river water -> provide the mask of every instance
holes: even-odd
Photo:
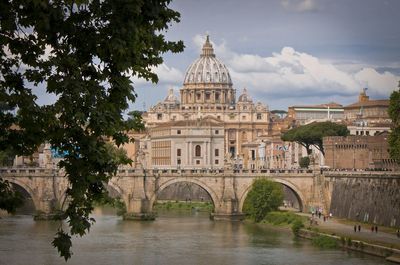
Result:
[[[103,209],[96,209],[94,216],[97,221],[88,235],[82,238],[73,238],[73,256],[66,264],[50,243],[58,227],[56,222],[35,222],[30,215],[11,216],[0,219],[0,265],[42,265],[65,264],[71,265],[84,264],[102,265],[117,264],[175,264],[233,265],[239,264],[287,265],[291,264],[306,265],[329,265],[333,264],[348,265],[361,265],[388,264],[381,258],[359,253],[340,250],[322,250],[312,246],[308,240],[294,239],[291,233],[267,226],[243,223],[217,222],[211,221],[206,213],[160,213],[156,221],[150,222],[136,222],[122,221],[121,218]]]

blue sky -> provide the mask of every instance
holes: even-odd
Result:
[[[182,85],[184,73],[190,64],[198,57],[206,32],[210,35],[217,57],[224,62],[230,71],[234,86],[239,93],[245,86],[255,100],[268,104],[271,109],[287,109],[288,106],[298,104],[318,104],[333,101],[346,105],[356,101],[359,92],[365,85],[371,98],[387,98],[397,86],[400,76],[400,0],[251,0],[247,1],[233,0],[220,1],[212,0],[175,0],[170,6],[181,13],[181,23],[172,24],[165,37],[170,40],[183,40],[186,47],[182,54],[166,54],[164,63],[155,70],[159,75],[160,80],[157,85],[148,84],[141,80],[133,79],[136,92],[140,95],[132,108],[141,110],[155,104],[166,96],[168,88],[173,87],[177,96]]]

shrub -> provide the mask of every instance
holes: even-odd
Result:
[[[321,248],[328,249],[336,248],[338,247],[338,243],[336,239],[334,238],[322,235],[317,236],[312,239],[312,244]]]
[[[243,211],[247,214],[256,222],[260,222],[270,212],[278,209],[279,206],[282,205],[284,195],[283,194],[283,190],[281,184],[269,180],[263,179],[258,179],[254,181],[252,188],[249,192],[244,204]]]
[[[295,220],[292,225],[292,231],[295,236],[299,236],[300,229],[304,227],[304,225],[302,221],[300,220]]]
[[[308,168],[308,167],[310,163],[310,159],[307,155],[306,157],[301,157],[299,161],[299,164],[301,168]]]

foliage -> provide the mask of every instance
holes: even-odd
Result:
[[[15,213],[16,209],[21,206],[23,205],[23,198],[21,194],[14,190],[9,182],[0,178],[0,209],[4,209],[5,210],[9,213]]]
[[[283,190],[281,184],[265,179],[258,179],[253,182],[252,188],[249,192],[243,206],[243,211],[251,217],[255,222],[259,222],[264,219],[267,214],[272,211],[277,210],[279,206],[283,204]]]
[[[189,210],[193,210],[201,212],[212,212],[214,208],[213,204],[210,202],[189,202],[175,201],[177,202],[172,201],[168,201],[166,202],[158,203],[153,206],[157,210],[172,210],[170,211],[177,210],[185,210],[185,211]]]
[[[307,155],[307,157],[301,157],[299,161],[299,164],[301,168],[308,168],[308,167],[310,163],[310,159]]]
[[[325,156],[323,145],[323,137],[330,136],[346,136],[350,133],[345,125],[333,123],[334,122],[316,122],[294,128],[288,131],[281,136],[281,139],[284,141],[296,142],[300,144],[306,148],[308,155],[312,154],[311,147],[314,146]]]
[[[298,215],[292,212],[278,211],[272,211],[274,212],[270,212],[265,216],[264,221],[271,224],[276,225],[289,225],[297,221],[303,222],[304,218],[304,217]]]
[[[399,90],[397,91],[393,91],[390,97],[390,102],[388,112],[390,117],[392,121],[392,130],[389,136],[388,143],[389,141],[389,151],[391,158],[396,160],[399,164],[400,162],[400,81],[399,84]]]
[[[293,233],[296,237],[299,236],[300,228],[301,230],[304,226],[303,222],[300,220],[295,220],[292,225],[292,229],[291,227]]]
[[[124,132],[141,128],[139,116],[135,113],[127,121],[123,117],[123,113],[136,98],[131,79],[132,75],[157,83],[157,75],[151,70],[163,61],[161,55],[167,51],[178,52],[183,51],[183,43],[166,41],[163,34],[169,27],[172,22],[179,22],[179,13],[168,8],[169,0],[97,0],[89,1],[59,0],[54,1],[36,0],[8,0],[0,2],[0,107],[0,151],[11,147],[20,155],[29,155],[36,151],[38,145],[46,141],[61,153],[67,154],[59,166],[64,169],[70,184],[66,192],[69,198],[69,204],[64,216],[68,220],[70,231],[59,230],[53,243],[65,260],[71,257],[71,246],[70,235],[84,235],[89,229],[94,220],[89,217],[95,203],[108,196],[104,185],[117,171],[118,163],[126,163],[128,159],[115,159],[115,153],[110,151],[106,144],[110,139],[118,146],[131,140]],[[44,88],[56,101],[52,104],[40,106],[32,89]]]
[[[334,238],[328,236],[322,235],[321,235],[314,237],[312,240],[312,244],[321,248],[327,249],[331,249],[339,247],[338,246],[338,241]]]

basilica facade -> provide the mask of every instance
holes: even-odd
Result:
[[[215,55],[212,45],[207,37],[200,55],[187,69],[180,93],[179,100],[171,88],[165,99],[149,109],[143,116],[146,127],[146,135],[141,137],[137,152],[140,165],[147,168],[158,169],[197,169],[217,169],[227,167],[235,167],[253,169],[262,167],[265,160],[265,145],[262,140],[271,133],[270,113],[267,106],[259,102],[255,103],[244,88],[238,98],[228,69]]]

